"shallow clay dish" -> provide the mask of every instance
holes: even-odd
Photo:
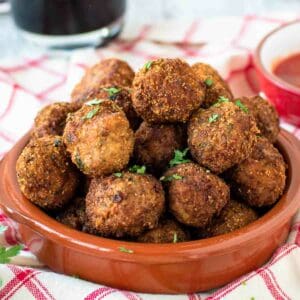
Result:
[[[300,165],[299,142],[290,134],[282,130],[279,137],[278,145],[288,164],[288,179],[285,194],[275,206],[265,215],[253,223],[232,233],[202,240],[175,244],[147,244],[117,241],[86,234],[69,228],[59,223],[32,204],[20,192],[17,181],[15,167],[17,158],[29,139],[29,134],[22,138],[8,154],[3,161],[0,168],[0,184],[1,206],[8,215],[20,224],[21,237],[30,250],[37,255],[39,259],[55,271],[71,275],[76,275],[81,278],[118,288],[141,292],[162,293],[188,293],[207,290],[221,286],[248,272],[257,268],[267,261],[275,250],[287,237],[292,217],[300,206],[300,191],[298,187],[300,180]],[[132,254],[120,252],[121,246],[134,251]]]

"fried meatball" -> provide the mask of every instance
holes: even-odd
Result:
[[[259,96],[249,98],[243,97],[242,96],[241,100],[246,106],[255,118],[257,126],[263,136],[267,138],[273,144],[277,139],[280,130],[279,125],[279,119],[278,114],[274,106],[267,101],[263,98]]]
[[[81,109],[68,117],[63,136],[64,142],[66,144],[67,150],[71,155],[72,160],[82,172],[89,176],[99,176],[109,174],[113,172],[121,170],[127,165],[134,146],[134,133],[130,128],[129,123],[123,111],[113,102],[109,100],[99,100],[95,99],[84,104]]]
[[[251,206],[258,207],[266,206],[274,204],[283,193],[286,181],[286,165],[282,156],[276,148],[265,138],[261,137],[258,140],[250,157],[235,167],[229,172],[232,183],[232,188],[237,194]]]
[[[131,89],[126,87],[116,86],[111,86],[107,85],[94,90],[90,93],[84,98],[81,98],[79,102],[83,103],[89,101],[93,99],[105,99],[114,101],[124,112],[130,124],[132,129],[136,130],[141,122],[141,118],[137,114],[134,109],[132,105],[131,93]]]
[[[83,226],[85,223],[85,199],[80,197],[78,197],[72,200],[71,200],[67,207],[55,217],[60,222],[69,227],[74,228],[72,229],[82,230]]]
[[[48,105],[41,110],[37,115],[34,122],[34,125],[31,136],[34,138],[39,138],[48,135],[62,135],[65,126],[66,120],[68,113],[74,112],[82,106],[78,103],[57,102],[52,104]]]
[[[177,149],[182,149],[184,146],[184,139],[183,132],[182,128],[178,125],[166,124],[151,124],[143,122],[139,128],[135,133],[135,141],[134,156],[138,163],[142,165],[146,165],[151,171],[155,171],[159,172],[163,170],[167,165],[174,155],[174,151]]]
[[[197,63],[192,66],[193,70],[197,76],[206,87],[205,98],[202,104],[202,107],[207,108],[217,101],[220,96],[222,96],[231,100],[233,97],[232,93],[228,85],[214,68],[207,64],[203,63]]]
[[[46,136],[44,137],[32,140],[30,142],[23,150],[17,161],[16,168],[19,186],[23,194],[33,203],[45,209],[55,209],[63,206],[74,196],[78,183],[78,174],[76,169],[69,160],[67,156],[66,150],[61,137],[57,136]]]
[[[125,236],[134,237],[139,236],[144,230],[155,228],[164,209],[164,193],[160,182],[150,175],[142,175],[134,173],[123,172],[121,178],[114,175],[102,178],[99,177],[92,179],[90,188],[86,198],[86,211],[89,226],[95,230],[99,234],[103,236],[110,236],[119,238]]]
[[[75,87],[72,92],[71,97],[72,101],[79,101],[84,98],[94,90],[99,90],[99,87],[106,85],[113,86],[119,86],[130,87],[132,83],[134,76],[134,72],[128,64],[124,61],[113,58],[109,58],[101,61],[88,69],[87,70],[79,83]]]
[[[188,124],[188,144],[193,158],[201,165],[218,174],[223,172],[248,157],[251,153],[257,138],[259,131],[256,126],[254,118],[249,113],[245,112],[239,107],[233,103],[229,102],[215,104],[206,110],[201,109],[193,115]]]
[[[242,228],[258,219],[258,213],[250,207],[243,203],[239,202],[235,200],[230,200],[222,210],[219,216],[215,217],[209,225],[204,229],[200,231],[199,237],[203,238],[217,236],[223,234],[229,233],[238,229]]]
[[[179,223],[174,220],[170,219],[164,219],[159,222],[159,223],[157,227],[146,232],[139,236],[137,240],[140,242],[147,243],[174,243],[188,241],[189,237],[188,233],[184,230],[182,228]]]
[[[186,122],[193,111],[199,107],[204,99],[205,88],[187,63],[179,59],[159,59],[148,63],[136,74],[133,83],[133,105],[138,114],[146,121],[150,123],[181,122]]]
[[[171,168],[165,173],[161,180],[166,182],[168,199],[170,212],[175,216],[178,221],[186,225],[196,227],[205,227],[211,220],[213,216],[218,215],[229,199],[229,188],[223,180],[198,165],[194,163],[184,163]]]

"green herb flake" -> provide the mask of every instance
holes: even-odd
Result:
[[[171,182],[173,180],[179,180],[183,179],[183,177],[177,174],[175,174],[168,176],[164,176],[160,177],[160,181],[167,182]]]
[[[212,123],[217,121],[219,117],[219,114],[212,114],[209,118],[208,120],[210,124],[211,123]]]
[[[243,281],[242,284],[244,286],[248,285],[247,284],[246,281]]]
[[[77,153],[75,155],[75,162],[78,168],[82,171],[84,170],[84,164],[82,160],[81,159],[80,155]]]
[[[213,80],[211,78],[207,78],[204,82],[207,87],[211,87],[213,84]]]
[[[173,243],[177,243],[178,241],[178,237],[176,231],[173,235]]]
[[[6,231],[8,227],[3,225],[0,225],[0,233],[2,233]]]
[[[54,147],[59,147],[61,144],[61,140],[55,139],[54,142]]]
[[[133,250],[125,248],[126,247],[121,246],[120,248],[119,246],[119,251],[122,252],[130,254],[133,254],[135,252]]]
[[[84,120],[93,118],[98,112],[100,108],[98,107],[95,108],[87,113],[82,119]]]
[[[101,104],[104,100],[102,99],[95,99],[85,102],[85,105],[92,106]]]
[[[255,300],[255,297],[252,296],[250,299],[251,300]]]
[[[145,69],[148,70],[150,69],[153,62],[152,61],[148,61],[144,66]]]
[[[221,103],[226,103],[230,101],[227,97],[221,96],[220,96],[217,101],[217,102],[212,105],[218,107],[219,107]]]
[[[146,170],[146,166],[133,165],[133,166],[129,168],[129,172],[134,173],[141,174],[145,174]]]
[[[242,103],[240,99],[237,99],[235,103],[243,112],[248,113],[248,108]]]
[[[109,96],[110,101],[111,100],[115,100],[115,99],[117,95],[121,90],[120,88],[112,87],[108,88],[103,88],[103,90],[107,91]]]
[[[170,160],[169,165],[171,167],[176,166],[174,165],[179,165],[179,164],[191,162],[191,160],[186,158],[186,156],[189,150],[189,148],[187,148],[182,151],[178,150],[175,150],[174,152],[174,156],[172,160]]]
[[[0,247],[0,264],[9,263],[13,257],[17,256],[23,248],[23,246],[21,245],[18,245],[7,248],[3,247]]]
[[[114,175],[114,176],[118,178],[122,178],[123,174],[122,172],[117,172],[112,174]]]

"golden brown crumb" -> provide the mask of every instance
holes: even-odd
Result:
[[[213,106],[205,110],[201,109],[193,115],[188,124],[188,144],[194,159],[201,165],[209,169],[215,173],[221,173],[243,160],[249,157],[256,142],[259,131],[256,126],[254,119],[249,113],[242,111],[242,109],[233,103],[229,102],[224,102]]]
[[[86,210],[89,227],[102,236],[110,236],[117,237],[130,236],[134,237],[140,235],[143,231],[156,227],[159,219],[164,209],[164,193],[160,182],[150,175],[143,175],[127,172],[123,172],[121,178],[114,175],[102,178],[94,178],[91,183],[89,191],[86,198]]]
[[[181,122],[186,122],[193,111],[195,111],[200,106],[204,99],[205,88],[187,63],[179,59],[159,59],[145,65],[136,75],[133,82],[133,105],[138,114],[146,121],[150,123]]]

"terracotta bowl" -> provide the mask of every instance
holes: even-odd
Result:
[[[76,275],[83,279],[122,289],[140,292],[159,293],[188,293],[207,290],[221,286],[248,272],[258,268],[270,258],[276,248],[287,238],[292,218],[300,206],[300,192],[299,188],[300,178],[300,167],[299,142],[290,134],[282,130],[279,137],[278,146],[283,154],[288,165],[288,179],[285,193],[275,206],[265,215],[253,223],[232,233],[202,240],[173,244],[149,244],[126,242],[102,238],[73,230],[57,222],[21,195],[18,185],[15,168],[17,158],[29,139],[28,135],[22,138],[8,154],[3,161],[0,168],[0,184],[1,206],[10,217],[19,223],[21,236],[24,242],[37,257],[54,271],[71,275]],[[119,252],[121,245],[135,252],[131,254]]]
[[[281,117],[287,121],[300,127],[300,88],[292,85],[284,81],[280,78],[273,74],[273,66],[281,59],[300,52],[300,39],[298,38],[300,30],[300,21],[296,21],[284,25],[274,30],[264,37],[257,47],[254,56],[254,62],[260,83],[261,89],[267,97],[276,107]]]

